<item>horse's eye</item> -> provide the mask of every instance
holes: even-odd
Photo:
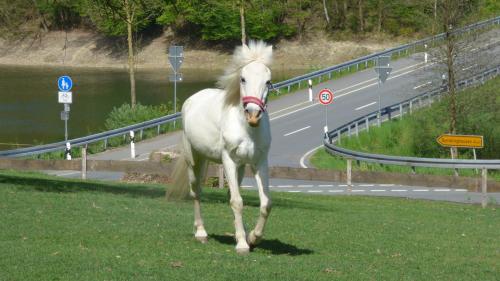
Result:
[[[265,83],[269,86],[271,85],[271,81],[269,80]]]
[[[245,78],[241,77],[241,83],[245,83],[246,82]]]

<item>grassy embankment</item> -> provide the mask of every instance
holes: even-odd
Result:
[[[367,280],[496,280],[500,271],[500,243],[497,236],[500,225],[500,217],[495,207],[483,209],[479,206],[405,199],[350,196],[319,196],[273,193],[274,207],[263,243],[247,256],[238,256],[234,251],[232,213],[228,205],[226,191],[205,189],[203,204],[205,223],[211,239],[207,244],[200,244],[192,238],[192,202],[171,203],[164,200],[164,187],[157,185],[139,185],[69,180],[42,175],[0,171],[0,250],[0,280],[196,280]],[[245,219],[248,229],[254,225],[258,212],[258,199],[256,193],[244,191]]]
[[[419,110],[411,115],[407,115],[402,119],[395,119],[390,122],[385,122],[380,128],[372,127],[369,132],[362,131],[358,137],[342,138],[340,146],[353,150],[391,155],[444,158],[450,158],[450,148],[443,148],[435,141],[438,136],[449,131],[448,109],[448,98],[443,98],[440,102],[436,102],[430,107]],[[458,106],[459,112],[457,122],[457,130],[459,134],[484,135],[485,148],[476,150],[478,159],[500,159],[500,153],[500,105],[500,93],[497,89],[500,85],[500,77],[487,82],[482,86],[465,90],[458,95]],[[346,169],[346,163],[342,158],[331,156],[323,150],[319,150],[311,157],[310,162],[317,168]],[[361,163],[352,167],[357,170],[384,171],[410,173],[412,168],[401,166],[396,166]],[[452,175],[454,170],[445,169],[421,168],[416,167],[417,173],[440,174]],[[473,155],[471,149],[459,149],[459,158],[472,159]],[[460,170],[460,175],[471,176],[476,174],[474,170]],[[490,171],[490,177],[500,181],[500,173],[496,171]]]

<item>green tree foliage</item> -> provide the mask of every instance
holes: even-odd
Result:
[[[380,32],[398,36],[412,36],[416,33],[427,34],[443,30],[439,23],[439,17],[435,16],[435,9],[443,0],[284,0],[130,0],[136,7],[134,31],[139,32],[150,27],[171,27],[179,33],[188,32],[191,38],[212,41],[228,41],[237,42],[241,35],[239,13],[241,2],[245,7],[246,29],[249,38],[269,40],[285,37],[294,36],[301,38],[310,31],[324,30],[332,34],[350,34]],[[117,8],[112,12],[107,9],[102,9],[103,5],[118,7],[123,0],[0,0],[0,36],[5,37],[18,34],[33,33],[48,30],[66,29],[83,25],[90,26],[107,35],[120,36],[127,33],[127,28]],[[469,0],[470,4],[465,12],[466,16],[461,24],[498,15],[500,8],[499,0]]]

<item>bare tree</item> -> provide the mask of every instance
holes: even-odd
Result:
[[[360,32],[364,32],[364,19],[363,4],[363,0],[358,0],[358,8],[359,26],[359,30]]]
[[[327,20],[327,24],[329,27],[330,23],[330,19],[328,13],[326,2],[326,0],[323,0],[323,6],[326,22]]]
[[[246,43],[246,39],[245,20],[245,0],[240,0],[240,15],[241,33],[241,39],[242,45],[245,45]]]

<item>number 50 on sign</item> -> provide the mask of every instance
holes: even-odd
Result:
[[[318,97],[320,103],[324,105],[327,105],[332,103],[333,99],[333,93],[328,89],[324,89],[320,91]]]

